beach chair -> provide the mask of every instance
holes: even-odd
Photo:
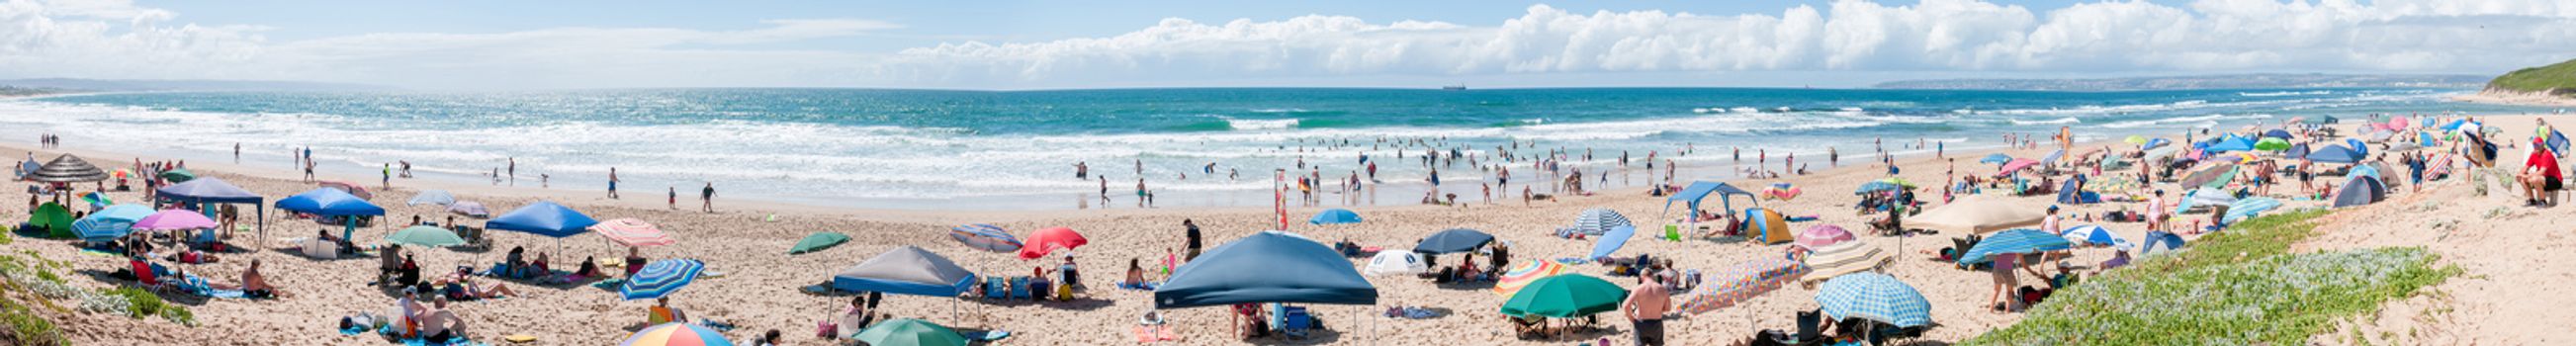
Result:
[[[160,279],[159,269],[145,261],[137,260],[131,260],[130,265],[138,284],[147,290],[156,293],[165,291],[166,287]]]
[[[1019,300],[1034,300],[1032,288],[1033,282],[1027,277],[1013,277],[1010,279],[1008,299]]]
[[[1010,292],[1010,287],[1007,279],[996,277],[984,277],[982,283],[982,298],[989,299],[1008,299]]]
[[[472,227],[453,227],[459,236],[465,240],[467,244],[452,247],[452,248],[473,250],[478,251],[489,250],[493,244],[485,235],[484,229]]]
[[[1303,338],[1309,336],[1312,330],[1316,328],[1314,318],[1306,307],[1288,306],[1284,304],[1272,303],[1271,307],[1270,323],[1273,329],[1291,338]]]

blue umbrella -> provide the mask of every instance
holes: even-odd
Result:
[[[2013,158],[2008,155],[2000,153],[1994,153],[1981,158],[1978,163],[1995,164],[2000,165],[2011,161]]]
[[[2085,225],[2066,229],[2062,235],[2067,241],[2099,246],[2106,245],[2116,245],[2128,243],[2125,239],[2120,239],[2112,232],[2107,229],[2097,225]]]
[[[693,282],[704,268],[704,263],[693,259],[672,259],[652,262],[641,269],[619,290],[625,300],[650,299],[663,297]]]
[[[89,214],[89,217],[102,217],[114,220],[120,220],[130,223],[138,221],[157,212],[152,209],[141,205],[129,204],[117,204]]]
[[[1471,229],[1460,228],[1441,231],[1425,238],[1416,245],[1412,252],[1439,254],[1472,251],[1476,248],[1492,242],[1494,238],[1489,234]]]
[[[111,218],[100,215],[94,214],[87,217],[74,221],[71,225],[77,236],[84,241],[95,242],[104,242],[113,241],[131,233],[134,221]]]
[[[1362,222],[1361,216],[1349,210],[1336,208],[1325,210],[1316,214],[1310,219],[1310,223],[1317,225],[1340,224],[1349,224]]]
[[[953,227],[949,235],[959,242],[971,248],[994,252],[1016,252],[1025,244],[999,227],[987,224],[971,224]]]
[[[428,190],[421,192],[414,197],[407,201],[406,205],[439,205],[443,206],[452,204],[457,201],[454,196],[448,192],[441,190]]]
[[[2341,145],[2329,145],[2315,149],[2303,158],[2314,162],[2346,164],[2358,162],[2363,155],[2360,151]]]
[[[2293,138],[2292,134],[2285,130],[2279,129],[2273,129],[2263,133],[2262,137],[2287,139],[2291,139]]]
[[[1164,309],[1247,303],[1298,303],[1370,305],[1378,302],[1378,292],[1346,258],[1326,245],[1290,233],[1266,231],[1221,245],[1182,266],[1162,285],[1153,291],[1153,309]]]
[[[324,216],[377,216],[384,215],[384,209],[365,200],[342,190],[327,187],[316,189],[278,200],[275,204],[276,208],[302,213]]]
[[[1634,226],[1618,226],[1601,236],[1593,247],[1590,258],[1594,259],[1605,258],[1620,248],[1634,236],[1635,230]]]
[[[2258,215],[2262,212],[2271,210],[2282,206],[2282,202],[2272,198],[2264,197],[2249,197],[2230,204],[2226,215],[2222,218],[2221,223],[2234,223]]]
[[[587,232],[589,227],[599,222],[570,208],[551,202],[539,201],[494,218],[486,223],[486,229],[524,232],[558,238],[563,238]]]
[[[1824,314],[1835,319],[1856,318],[1890,324],[1902,328],[1923,326],[1931,324],[1930,303],[1917,289],[1891,276],[1874,272],[1859,272],[1835,277],[1825,282],[1821,287],[1815,299]]]
[[[2057,161],[2061,159],[2068,153],[2063,149],[2057,149],[2044,156],[2040,161],[2042,165],[2052,166],[2056,164]]]
[[[2234,151],[2249,151],[2254,150],[2255,142],[2248,138],[2237,136],[2231,134],[2207,146],[2204,150],[2209,153],[2220,153]]]
[[[1990,256],[2001,254],[2016,254],[2070,249],[2073,244],[2061,236],[2040,231],[2036,229],[2013,229],[1996,233],[1978,242],[1957,261],[1961,264],[1976,264],[1990,261]]]
[[[2177,250],[2185,246],[2185,241],[2178,235],[2172,233],[2160,231],[2154,231],[2147,234],[2144,242],[2144,246],[2140,251],[2140,255],[2158,252],[2169,252]]]
[[[2145,149],[2153,149],[2163,147],[2172,144],[2170,140],[2163,138],[2152,138],[2140,148]]]

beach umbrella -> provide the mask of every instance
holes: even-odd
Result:
[[[1428,265],[1416,252],[1396,251],[1381,251],[1370,259],[1363,272],[1369,275],[1378,276],[1421,274],[1428,271]]]
[[[1154,309],[1164,309],[1249,303],[1300,303],[1358,305],[1370,305],[1378,303],[1378,290],[1359,273],[1349,260],[1330,247],[1301,236],[1275,231],[1264,231],[1224,244],[1181,266],[1165,283],[1153,290]]]
[[[2214,184],[2222,185],[2231,180],[2237,169],[2237,165],[2230,163],[2221,163],[2208,168],[2186,174],[2183,178],[2177,181],[2179,185],[2186,187],[2202,187]]]
[[[897,318],[878,323],[859,332],[853,339],[871,346],[964,346],[970,343],[963,335],[952,329],[922,320],[911,318]]]
[[[1807,255],[1804,261],[1805,268],[1811,272],[1806,273],[1801,281],[1808,282],[1822,281],[1837,276],[1857,272],[1874,270],[1892,261],[1893,257],[1883,251],[1877,246],[1861,241],[1849,241],[1819,248]]]
[[[2053,166],[2064,157],[2067,153],[2065,149],[2056,149],[2046,155],[2040,160],[2040,164],[2046,166]]]
[[[1983,157],[1977,162],[1988,164],[1995,164],[1999,165],[2009,162],[2015,158],[2002,153],[1994,153]]]
[[[1854,240],[1855,236],[1847,230],[1838,226],[1830,225],[1816,225],[1808,228],[1796,236],[1797,245],[1812,249]]]
[[[633,247],[647,247],[667,245],[677,243],[675,239],[654,225],[637,219],[624,218],[600,222],[589,227],[591,231],[597,232],[612,241],[622,245]]]
[[[177,183],[189,181],[197,178],[196,174],[185,168],[177,168],[166,171],[159,174],[159,178],[172,182]]]
[[[93,208],[98,208],[110,205],[115,203],[111,198],[102,192],[92,192],[81,195],[80,201],[90,204]]]
[[[489,218],[491,215],[488,209],[480,203],[469,201],[459,201],[449,205],[447,209],[450,213],[478,218]]]
[[[116,204],[91,213],[87,217],[102,217],[110,219],[124,221],[130,223],[140,221],[153,215],[156,211],[142,205],[130,204]]]
[[[1020,250],[1025,244],[998,226],[986,224],[970,224],[953,227],[948,235],[953,239],[971,248],[992,252],[1015,252]]]
[[[847,242],[849,237],[840,233],[828,232],[817,232],[803,238],[790,248],[789,254],[798,254],[814,252],[825,249]]]
[[[1493,236],[1484,232],[1471,229],[1458,228],[1445,230],[1426,237],[1413,248],[1413,252],[1432,254],[1441,254],[1472,251],[1494,241]]]
[[[1965,233],[1980,233],[2020,226],[2035,225],[2045,216],[2042,208],[2026,205],[2008,198],[1980,194],[1960,196],[1952,202],[1926,211],[1909,219],[1915,228]]]
[[[1777,289],[1792,280],[1809,275],[1807,266],[1798,262],[1778,257],[1764,257],[1732,266],[1715,272],[1705,278],[1704,288],[1676,298],[1682,311],[1697,314],[1733,306]]]
[[[1024,245],[1018,252],[1018,257],[1025,260],[1043,257],[1056,250],[1070,250],[1087,244],[1087,238],[1069,228],[1061,227],[1056,227],[1036,231],[1026,238]]]
[[[2202,149],[2206,152],[2213,153],[2220,153],[2234,151],[2247,151],[2254,150],[2255,140],[2231,134],[2224,137]]]
[[[354,183],[342,181],[322,181],[317,183],[321,187],[337,189],[366,200],[372,200],[373,196],[364,186]]]
[[[1588,258],[1595,259],[1605,258],[1619,249],[1635,235],[1636,231],[1633,226],[1617,226],[1597,239]]]
[[[1619,226],[1633,226],[1629,219],[1614,211],[1604,208],[1591,208],[1581,212],[1574,224],[1575,230],[1588,235],[1602,235]]]
[[[2142,147],[2144,149],[2155,149],[2168,147],[2171,142],[2170,140],[2163,138],[2154,138],[2147,141]]]
[[[1492,289],[1499,295],[1510,296],[1529,283],[1538,279],[1559,274],[1566,270],[1566,266],[1558,262],[1534,259],[1504,272],[1498,277]]]
[[[1877,273],[1855,273],[1835,277],[1825,282],[1819,290],[1815,299],[1824,314],[1835,319],[1856,318],[1890,324],[1902,328],[1918,327],[1931,324],[1930,304],[1919,291],[1891,276]]]
[[[2292,145],[2282,138],[2266,138],[2256,143],[2255,149],[2261,151],[2282,151],[2290,148]]]
[[[1999,177],[2012,175],[2014,173],[2040,164],[2040,162],[2027,159],[2016,159],[2001,167],[1996,175]]]
[[[878,255],[858,264],[837,272],[829,283],[836,290],[859,292],[874,292],[941,297],[954,297],[971,290],[977,280],[977,275],[952,261],[928,250],[912,246],[903,246]]]
[[[1538,279],[1529,283],[1506,300],[1499,309],[1501,313],[1511,316],[1533,315],[1562,318],[1580,317],[1617,309],[1628,294],[1627,290],[1600,278],[1579,274],[1563,274]]]
[[[2231,194],[2220,189],[2202,187],[2186,192],[2183,199],[2178,203],[2174,214],[2180,214],[2194,206],[2209,205],[2226,205],[2234,203],[2237,199]]]
[[[2279,200],[2267,197],[2250,197],[2238,200],[2234,203],[2230,204],[2226,214],[2220,221],[2224,223],[2234,223],[2258,215],[2262,213],[2279,207],[2283,204]]]
[[[103,217],[96,214],[69,222],[70,233],[80,239],[91,242],[103,242],[112,241],[124,237],[132,232],[132,221],[127,221]]]
[[[264,202],[265,198],[224,181],[219,178],[206,177],[162,187],[157,190],[156,197],[161,200],[184,203],[244,203],[259,204]]]
[[[2262,134],[2262,138],[2288,139],[2293,138],[2291,133],[2282,129],[2273,129],[2267,131]]]
[[[1917,188],[1918,186],[1901,177],[1888,177],[1872,181],[1877,182],[1891,184],[1909,190]]]
[[[2114,233],[2103,227],[2096,225],[2084,225],[2065,229],[2060,236],[2073,243],[2095,246],[2109,246],[2121,244],[2125,244],[2126,240],[2118,238]]]
[[[647,327],[636,332],[620,343],[621,346],[730,346],[734,345],[719,332],[697,324],[681,322],[671,322]]]
[[[670,259],[651,262],[631,277],[619,290],[623,299],[629,300],[661,298],[693,282],[704,269],[704,263],[693,259]]]
[[[2134,145],[2143,145],[2148,143],[2149,138],[2143,136],[2137,135],[2132,135],[2125,138],[2124,142]]]
[[[2179,250],[2185,246],[2185,241],[2178,235],[2173,233],[2161,231],[2152,231],[2147,233],[2142,247],[2138,253],[2142,255],[2162,252],[2170,252]]]
[[[95,182],[111,178],[107,172],[74,155],[64,154],[34,170],[25,179],[38,182],[59,183]]]
[[[2359,161],[2364,154],[2352,148],[2341,145],[2328,145],[2321,148],[2317,148],[2304,158],[2308,160],[2321,163],[2350,164]]]
[[[274,207],[296,212],[325,216],[379,216],[384,214],[384,209],[358,197],[337,189],[320,188],[278,200]]]
[[[1995,233],[1981,240],[1969,250],[1962,254],[1957,262],[1961,264],[1975,264],[1989,262],[1992,255],[2017,254],[2070,249],[2073,244],[2059,235],[2051,234],[2034,229],[2013,229]]]
[[[2390,145],[2389,151],[2401,152],[2406,151],[2411,151],[2423,148],[2415,143],[2403,142]]]
[[[1361,218],[1358,214],[1349,210],[1336,208],[1325,210],[1314,215],[1310,220],[1310,224],[1319,225],[1344,224],[1350,224],[1363,222]]]
[[[133,223],[133,228],[141,230],[180,230],[211,229],[217,227],[218,223],[195,211],[183,210],[164,210],[138,220]]]
[[[563,238],[587,232],[591,226],[598,224],[596,220],[568,207],[548,201],[539,201],[493,218],[485,224],[485,229],[522,232],[556,238]]]
[[[2154,160],[2160,158],[2173,156],[2175,154],[2179,153],[2181,149],[2177,147],[2160,147],[2156,148],[2148,149],[2143,153],[2143,159],[2148,160]]]
[[[1895,184],[1881,181],[1872,181],[1863,184],[1855,190],[1855,195],[1863,195],[1876,193],[1893,192],[1903,189],[1903,187]]]
[[[434,226],[412,226],[397,231],[386,236],[385,241],[395,244],[428,247],[442,247],[464,245],[466,241],[450,230]]]
[[[451,205],[457,202],[456,198],[449,192],[442,190],[426,190],[417,194],[405,203],[408,205],[437,205],[446,206]]]

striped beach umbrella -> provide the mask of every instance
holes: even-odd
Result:
[[[704,268],[703,262],[692,259],[675,259],[653,262],[643,268],[620,289],[621,296],[628,300],[661,298],[691,283]]]
[[[1714,273],[1706,278],[1705,288],[1682,298],[1680,306],[1683,311],[1694,314],[1703,313],[1733,306],[1777,289],[1787,282],[1807,274],[1808,266],[1782,258],[1769,257],[1739,264]]]
[[[594,231],[614,242],[631,247],[648,247],[674,244],[676,240],[654,225],[640,220],[628,218],[623,218],[601,222],[590,227]]]
[[[952,227],[949,234],[951,238],[971,248],[992,252],[1014,252],[1019,250],[1025,245],[1019,240],[1000,227],[988,224],[969,224]]]
[[[1614,211],[1604,208],[1592,208],[1581,212],[1576,221],[1574,226],[1577,231],[1590,235],[1600,235],[1605,234],[1617,227],[1634,225],[1629,219]]]
[[[703,326],[679,322],[672,322],[648,327],[635,333],[619,344],[623,346],[732,346],[731,341],[725,338],[721,333]]]
[[[2097,225],[2085,225],[2068,228],[2060,235],[2070,242],[2091,246],[2111,246],[2127,242],[2123,239],[2119,239],[2112,231]]]
[[[1807,229],[1796,236],[1797,245],[1812,249],[1849,241],[1856,239],[1852,233],[1842,227],[1831,225],[1817,225]]]
[[[1032,233],[1026,240],[1018,255],[1022,259],[1034,259],[1046,256],[1056,250],[1069,250],[1088,244],[1087,238],[1069,228],[1061,227],[1040,230]]]
[[[102,181],[111,178],[107,172],[74,155],[64,154],[32,171],[26,178],[28,180],[51,183],[69,183]]]
[[[70,226],[74,235],[85,241],[94,242],[103,242],[112,241],[132,233],[132,221],[120,220],[94,215],[70,222]]]
[[[1890,262],[1893,259],[1878,247],[1862,241],[1854,240],[1819,248],[1804,259],[1804,263],[1809,270],[1800,281],[1808,283],[1820,281],[1844,274],[1874,270]]]
[[[2017,254],[2071,249],[2073,243],[2058,235],[2051,234],[2035,229],[2013,229],[1995,233],[1979,241],[1957,261],[1961,264],[1976,264],[1990,261],[1990,256],[2001,254]]]
[[[1856,318],[1890,324],[1902,328],[1929,325],[1932,321],[1929,311],[1931,305],[1923,295],[1913,287],[1885,274],[1865,272],[1844,275],[1831,279],[1824,283],[1815,299],[1821,305],[1823,314],[1836,319]]]
[[[141,230],[180,230],[211,229],[219,226],[216,222],[195,211],[183,210],[163,210],[134,222],[133,228]]]
[[[1566,268],[1563,264],[1546,260],[1531,260],[1525,264],[1504,272],[1493,286],[1495,293],[1508,297],[1514,294],[1529,283],[1538,279],[1562,273]]]

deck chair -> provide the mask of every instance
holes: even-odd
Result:
[[[1014,277],[1010,279],[1008,299],[1019,300],[1033,300],[1032,283],[1028,277]]]
[[[138,284],[147,290],[155,293],[166,291],[167,288],[160,279],[160,273],[157,272],[158,268],[155,268],[145,261],[137,260],[131,260],[130,265]]]

